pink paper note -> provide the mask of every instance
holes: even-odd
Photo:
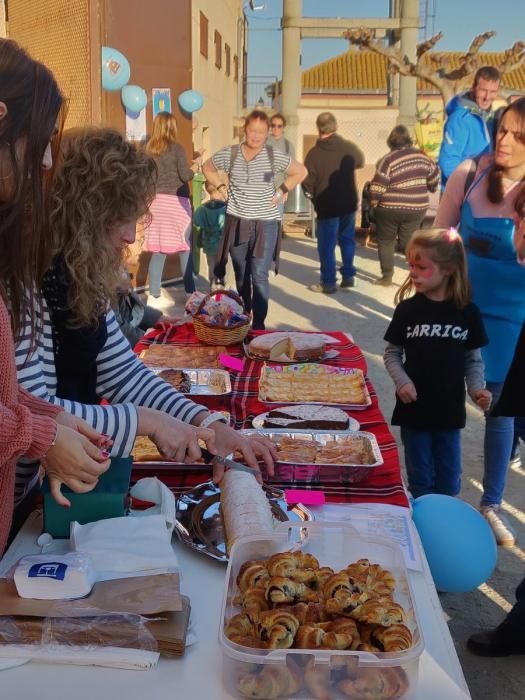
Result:
[[[325,495],[323,491],[318,491],[295,489],[286,489],[284,492],[286,501],[288,505],[300,503],[306,505],[321,505],[325,503]]]
[[[242,371],[244,367],[244,361],[240,359],[236,358],[224,353],[219,355],[219,360],[222,365],[227,368],[237,371]]]

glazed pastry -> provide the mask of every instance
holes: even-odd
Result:
[[[301,625],[308,624],[314,624],[326,621],[330,619],[329,615],[325,611],[322,603],[313,602],[303,603],[305,602],[300,602],[293,605],[281,604],[275,607],[276,609],[285,610],[295,616]]]
[[[381,651],[388,652],[397,652],[406,650],[412,646],[412,635],[409,629],[403,624],[395,624],[388,627],[378,627],[372,631],[371,640],[378,645]]]
[[[255,630],[253,623],[246,614],[237,614],[232,617],[225,627],[225,633],[226,637],[231,638],[232,635],[249,635],[254,634]]]
[[[239,571],[236,581],[238,588],[242,592],[255,587],[265,588],[270,576],[266,567],[260,560],[249,560],[242,565]]]
[[[270,609],[270,604],[266,598],[265,592],[265,588],[258,588],[254,587],[249,589],[243,594],[240,597],[240,602],[250,619],[254,620],[258,618],[258,614],[262,612]]]
[[[320,625],[327,633],[332,633],[346,635],[351,637],[351,642],[347,648],[356,649],[361,642],[361,637],[357,625],[353,619],[346,617],[342,617]]]
[[[266,598],[273,603],[282,603],[309,602],[318,602],[318,594],[309,588],[304,584],[296,582],[286,577],[272,577],[269,581],[266,588]]]
[[[386,627],[397,624],[403,623],[407,620],[403,607],[389,598],[379,598],[377,599],[369,599],[359,606],[353,611],[352,616],[357,620],[364,623],[380,625]]]
[[[267,700],[272,700],[283,697],[286,698],[298,692],[303,686],[302,675],[296,664],[289,659],[286,665],[276,665],[265,664],[259,673],[244,674],[240,677],[239,684],[239,691],[243,696],[251,698],[259,698]]]
[[[295,644],[296,648],[307,649],[330,649],[341,650],[349,648],[352,645],[353,637],[351,633],[338,633],[334,631],[329,631],[329,623],[317,625],[306,625],[300,626],[295,637]]]
[[[266,563],[266,567],[270,576],[280,576],[290,578],[297,582],[307,583],[315,579],[316,572],[319,568],[319,562],[313,555],[299,551],[297,552],[289,552],[274,554]]]
[[[263,642],[267,642],[269,648],[290,648],[294,642],[294,638],[299,628],[299,623],[296,617],[287,611],[279,610],[269,610],[259,614],[256,629],[257,634]]]
[[[406,692],[408,688],[408,681],[405,672],[400,668],[382,668],[384,669],[362,667],[358,670],[357,677],[344,679],[338,683],[338,688],[346,695],[351,698],[359,698],[365,700],[394,700],[403,696]]]
[[[236,539],[243,536],[256,534],[260,536],[271,535],[273,531],[273,520],[270,506],[264,491],[253,475],[247,472],[230,470],[225,473],[221,482],[221,511],[224,522],[228,554]]]

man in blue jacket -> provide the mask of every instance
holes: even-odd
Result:
[[[483,66],[476,72],[471,90],[465,93],[455,96],[446,106],[447,118],[438,163],[442,173],[442,185],[444,190],[448,178],[458,165],[463,161],[470,158],[474,158],[493,149],[494,125],[494,113],[492,109],[492,103],[498,94],[500,86],[500,74],[497,68],[490,66]]]

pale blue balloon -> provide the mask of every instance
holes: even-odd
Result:
[[[117,91],[122,89],[128,82],[130,78],[130,66],[128,61],[122,53],[111,47],[103,46],[101,50],[101,78],[103,90],[111,91]]]
[[[413,505],[413,519],[422,543],[436,587],[441,592],[465,592],[474,590],[492,575],[497,559],[497,547],[492,530],[479,511],[460,499],[438,494],[431,494],[417,498]]]
[[[134,85],[127,85],[122,88],[121,95],[122,102],[124,106],[128,111],[136,114],[141,112],[147,104],[147,94],[140,86]]]
[[[201,93],[195,90],[187,90],[178,95],[178,103],[181,110],[185,112],[190,114],[199,110],[203,107],[204,99]]]

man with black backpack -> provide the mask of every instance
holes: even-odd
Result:
[[[203,172],[209,182],[219,190],[227,204],[223,238],[219,245],[215,275],[223,278],[228,255],[231,254],[236,280],[237,290],[243,299],[246,311],[253,313],[252,326],[254,330],[264,330],[269,298],[269,270],[274,259],[277,273],[280,244],[280,206],[286,199],[287,193],[306,177],[307,172],[304,166],[284,153],[276,151],[266,144],[269,130],[269,118],[263,110],[254,110],[246,117],[244,127],[245,136],[241,144],[224,147],[203,164]],[[283,182],[276,189],[275,180],[280,175],[284,176]],[[228,175],[228,184],[224,183],[219,170]]]

